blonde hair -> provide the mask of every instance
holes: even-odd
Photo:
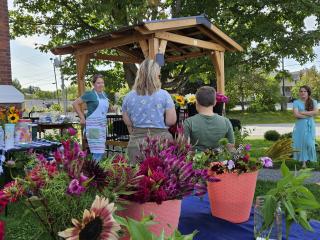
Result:
[[[138,68],[137,74],[133,88],[137,93],[139,95],[151,95],[155,92],[159,90],[161,87],[161,82],[158,76],[159,74],[160,76],[160,66],[153,60],[149,59],[145,59],[141,64],[139,70]]]

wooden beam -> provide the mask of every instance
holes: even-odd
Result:
[[[133,58],[143,59],[143,57],[138,50],[132,50],[127,46],[121,46],[116,48],[117,51],[123,53],[125,55],[129,56]]]
[[[89,62],[89,55],[76,55],[76,66],[77,74],[78,92],[78,96],[82,96],[85,91],[85,81],[84,77],[86,72],[87,66]]]
[[[181,52],[183,54],[187,54],[187,51],[183,50],[182,48],[177,46],[173,43],[172,42],[168,42],[167,45],[176,51]]]
[[[149,46],[147,40],[140,40],[139,42],[141,50],[142,50],[144,57],[144,58],[148,58],[149,56]]]
[[[117,38],[107,40],[103,43],[93,45],[79,48],[80,49],[76,49],[75,54],[75,55],[79,55],[93,53],[103,49],[114,48],[115,48],[132,43],[137,42],[140,40],[142,40],[147,39],[152,37],[152,35],[147,35],[133,34],[133,35]]]
[[[161,40],[160,43],[159,49],[159,53],[165,54],[167,43],[167,41],[165,40]]]
[[[194,36],[202,34],[201,31],[196,31],[194,32],[193,32],[185,34],[185,35],[191,37],[189,36]]]
[[[235,50],[232,47],[231,45],[231,47],[218,37],[211,31],[206,28],[207,27],[202,26],[198,26],[198,28],[202,34],[206,35],[207,36],[213,40],[215,42],[219,44],[226,49],[230,51]]]
[[[149,48],[148,52],[149,56],[149,59],[153,59],[154,60],[159,49],[159,39],[157,38],[151,38],[151,40],[150,38],[148,42],[149,44]]]
[[[95,59],[102,60],[113,61],[127,63],[138,63],[142,62],[142,60],[137,58],[135,58],[128,56],[120,56],[114,55],[100,54],[96,54]]]
[[[180,35],[167,32],[159,32],[155,33],[155,35],[157,38],[166,40],[183,44],[197,47],[207,49],[219,51],[225,51],[225,49],[218,44],[193,38],[187,37]]]
[[[174,56],[170,57],[172,56],[166,58],[165,61],[168,62],[172,62],[181,61],[193,58],[196,58],[202,56],[208,55],[211,53],[207,51],[202,51],[204,52],[195,52],[180,56]]]
[[[183,28],[189,28],[189,27],[197,25],[197,21],[196,18],[190,18],[188,19],[184,19],[160,21],[145,23],[144,26],[147,30],[151,31],[162,30],[180,29]]]
[[[224,94],[225,92],[225,84],[224,65],[224,52],[215,51],[211,53],[211,59],[215,69],[217,82],[217,92]]]

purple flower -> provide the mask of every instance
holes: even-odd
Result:
[[[77,134],[77,130],[71,127],[67,129],[68,132],[70,136],[73,136]]]
[[[88,177],[84,175],[83,174],[83,173],[80,174],[80,177],[79,181],[80,179],[80,184],[81,184],[88,180]]]
[[[70,183],[67,190],[67,193],[71,195],[78,195],[78,196],[86,190],[85,187],[81,186],[81,185],[77,179],[73,179]]]
[[[260,158],[262,162],[262,164],[263,166],[268,168],[273,166],[273,163],[271,158],[267,157],[262,157]]]
[[[250,143],[249,145],[248,143],[245,147],[246,152],[247,151],[250,151],[251,147]]]
[[[227,166],[229,170],[233,169],[235,166],[234,162],[231,160],[228,161],[228,166]]]

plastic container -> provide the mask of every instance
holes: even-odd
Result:
[[[261,229],[264,224],[264,218],[262,212],[263,205],[265,201],[265,197],[259,196],[256,200],[254,211],[254,234],[255,240],[282,240],[282,213],[280,205],[280,203],[278,203],[276,211],[274,216],[274,220],[272,225],[266,229]]]
[[[31,142],[32,140],[31,132],[29,126],[29,125],[31,122],[31,120],[29,119],[20,119],[17,124],[15,130],[15,144],[27,144]]]
[[[4,143],[5,136],[4,131],[1,125],[0,127],[0,148],[4,148],[4,147],[5,141]]]

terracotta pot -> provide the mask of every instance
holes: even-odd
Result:
[[[132,218],[136,220],[141,220],[143,216],[149,215],[151,214],[155,216],[153,221],[159,223],[150,226],[148,229],[156,235],[159,236],[164,229],[166,237],[167,236],[171,235],[178,226],[181,208],[181,200],[169,200],[163,202],[160,205],[153,202],[150,202],[142,204],[132,202],[127,206],[125,210],[120,211],[117,213],[119,216]],[[124,237],[120,240],[129,240],[131,237]]]
[[[222,181],[218,182],[208,182],[208,192],[210,203],[212,215],[219,218],[226,220],[233,223],[241,223],[246,221],[249,219],[255,190],[258,171],[248,173],[244,173],[239,175],[236,173],[228,173],[214,176]]]

